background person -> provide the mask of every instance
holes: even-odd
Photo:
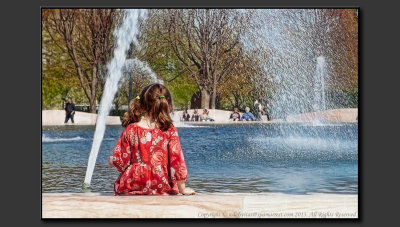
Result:
[[[208,114],[209,114],[209,111],[207,109],[203,109],[203,113],[201,115],[201,121],[215,121],[211,118],[210,118]]]
[[[254,106],[255,114],[256,114],[255,118],[257,121],[261,121],[262,120],[262,116],[264,113],[263,107],[261,103],[257,100],[255,100]]]
[[[208,110],[207,109],[203,109],[203,111],[200,117],[201,119],[201,121],[205,121],[208,117]]]
[[[198,109],[194,109],[194,112],[192,116],[191,121],[199,121],[200,120],[200,116],[198,112]]]
[[[248,107],[245,108],[245,114],[244,112],[241,118],[241,120],[252,121],[254,121],[255,120],[254,115],[250,112],[250,108]]]
[[[265,115],[267,116],[267,120],[270,121],[271,120],[270,113],[270,106],[268,102],[267,102],[266,106]]]
[[[66,117],[65,118],[65,122],[63,123],[67,123],[70,118],[71,120],[71,122],[74,123],[75,106],[75,104],[73,103],[71,98],[69,97],[67,100],[67,102],[65,108],[65,113]]]
[[[238,108],[235,107],[234,110],[234,112],[230,115],[230,119],[234,121],[240,121],[240,113],[238,112]]]
[[[182,115],[180,119],[182,121],[189,121],[190,119],[190,115],[188,114],[188,110],[189,109],[185,108]]]

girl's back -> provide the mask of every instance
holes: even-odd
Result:
[[[169,114],[172,107],[171,97],[168,90],[163,85],[157,84],[153,84],[144,88],[140,96],[130,102],[130,111],[124,115],[123,125],[125,128],[120,137],[113,151],[113,156],[110,156],[110,167],[116,167],[120,174],[114,184],[114,194],[119,195],[153,194],[160,195],[177,194],[180,192],[183,194],[195,194],[192,189],[185,187],[184,183],[187,178],[187,170],[178,136],[177,130],[173,125]]]
[[[179,140],[177,131],[174,126],[170,127],[167,131],[163,131],[158,128],[150,129],[139,126],[137,122],[127,126],[116,145],[113,154],[113,159],[114,165],[121,174],[114,185],[115,194],[178,194],[177,182],[187,180],[187,170]]]

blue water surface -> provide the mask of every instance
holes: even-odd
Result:
[[[331,124],[323,125],[301,124],[283,124],[255,125],[196,126],[178,127],[179,136],[187,165],[189,176],[186,184],[198,192],[279,192],[296,194],[313,193],[339,193],[354,194],[358,193],[358,124]],[[43,127],[42,140],[42,192],[81,192],[94,132],[94,126],[82,126],[68,125],[57,127]],[[108,156],[112,155],[112,151],[123,129],[121,126],[107,126],[93,175],[91,188],[92,192],[112,192],[114,182],[118,175],[115,169],[108,168]]]

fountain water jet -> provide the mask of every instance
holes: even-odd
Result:
[[[124,67],[126,59],[126,53],[128,50],[131,43],[137,44],[136,35],[138,32],[138,27],[139,17],[144,17],[146,12],[145,10],[135,9],[131,9],[127,10],[124,10],[125,15],[121,26],[114,31],[114,36],[116,37],[117,45],[114,51],[113,59],[111,61],[107,66],[108,70],[108,75],[100,104],[92,146],[88,161],[87,169],[83,186],[84,189],[89,189],[96,161],[102,140],[104,136],[106,118],[110,111],[112,102],[118,88],[119,82],[122,76],[123,67]]]
[[[324,111],[326,110],[325,91],[325,86],[326,64],[325,59],[322,55],[317,58],[316,72],[314,76],[314,102],[313,107],[317,114],[316,113],[316,117],[312,123],[319,124],[325,121],[325,115]]]
[[[325,87],[334,88],[338,91],[345,85],[343,81],[336,81],[336,68],[346,64],[346,60],[340,54],[339,50],[347,45],[343,42],[331,42],[333,32],[341,26],[338,17],[331,15],[329,10],[321,9],[271,9],[269,10],[256,10],[254,17],[254,30],[246,38],[246,48],[249,53],[260,57],[259,64],[263,72],[256,79],[259,86],[260,93],[267,93],[266,100],[270,103],[272,119],[284,119],[288,116],[335,108],[337,104],[344,101],[334,99],[332,95],[320,95],[328,91]]]
[[[131,58],[133,59],[126,59],[125,63],[122,70],[124,72],[129,74],[134,72],[135,69],[140,69],[140,73],[144,73],[149,76],[149,79],[153,82],[157,83],[164,84],[164,81],[161,79],[159,79],[146,62],[140,61],[140,60],[136,58]]]
[[[348,59],[343,57],[341,50],[347,49],[347,43],[340,40],[332,41],[335,31],[341,31],[341,22],[339,17],[330,10],[322,9],[274,9],[264,10],[255,10],[252,31],[247,34],[243,43],[248,54],[256,58],[262,73],[253,77],[257,85],[256,91],[263,95],[264,102],[270,105],[268,112],[273,120],[277,121],[296,122],[304,123],[308,126],[321,126],[325,128],[331,127],[327,123],[332,115],[328,115],[327,110],[340,108],[342,103],[350,102],[350,98],[338,94],[347,86],[349,82],[338,77],[337,67],[347,66]],[[291,136],[295,138],[303,138],[308,129],[292,124],[281,124],[276,127],[284,140]],[[311,127],[310,131],[315,129],[315,136],[321,127]],[[335,134],[346,128],[339,128],[332,130]],[[330,139],[326,136],[323,141]]]

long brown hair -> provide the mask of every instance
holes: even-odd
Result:
[[[139,96],[131,100],[129,106],[129,111],[125,113],[122,122],[122,126],[125,127],[132,123],[138,122],[141,120],[141,116],[146,113],[152,122],[156,122],[157,125],[163,130],[168,130],[172,124],[172,120],[170,116],[170,112],[172,112],[173,108],[172,103],[172,99],[169,91],[164,85],[160,84],[151,84],[145,87],[144,87]]]

